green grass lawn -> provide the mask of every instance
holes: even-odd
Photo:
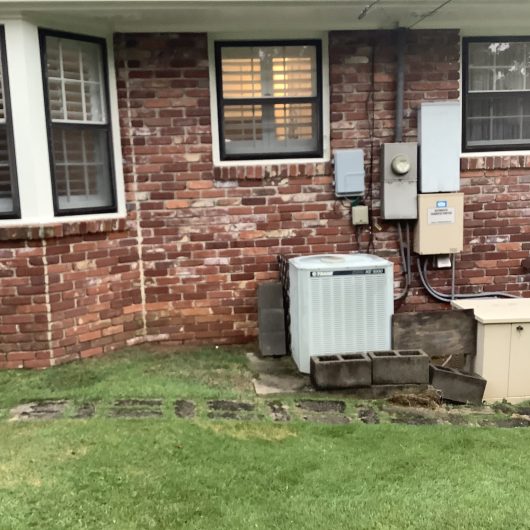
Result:
[[[4,414],[12,405],[38,398],[66,398],[107,402],[120,397],[159,397],[169,400],[184,396],[198,401],[216,397],[254,399],[243,349],[198,350],[173,354],[139,349],[46,371],[0,373],[0,405],[5,417],[0,422],[0,529],[145,529],[152,528],[227,529],[448,528],[530,528],[527,478],[530,474],[530,430],[439,426],[363,425],[322,425],[299,420],[277,425],[267,418],[255,421],[212,421],[201,415],[192,420],[177,419],[168,412],[161,419],[113,419],[101,414],[90,420],[63,419],[50,421],[8,422]]]

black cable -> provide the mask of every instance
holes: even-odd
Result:
[[[427,18],[431,17],[444,7],[453,1],[454,0],[445,0],[439,5],[435,8],[429,12],[420,17],[420,18],[407,28],[410,29],[414,27],[418,24],[420,23]]]
[[[375,122],[375,104],[374,100],[375,88],[375,69],[376,45],[372,42],[371,53],[371,84],[370,91],[366,99],[366,110],[369,128],[370,153],[368,175],[369,179],[367,192],[365,197],[365,201],[369,206],[369,238],[366,253],[375,252],[374,236],[373,199],[373,182],[374,160],[374,144]]]

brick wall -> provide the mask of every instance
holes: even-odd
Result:
[[[84,356],[97,355],[119,346],[147,341],[230,343],[253,340],[256,335],[256,287],[259,282],[278,278],[276,256],[365,250],[372,239],[368,230],[360,232],[358,245],[347,209],[334,199],[330,164],[267,165],[214,168],[212,162],[207,44],[204,34],[116,35],[116,59],[128,213],[127,220],[109,223],[84,223],[40,229],[0,229],[0,288],[3,303],[0,309],[0,368],[45,366]],[[376,253],[396,262],[396,288],[400,283],[395,226],[379,219],[378,155],[381,142],[393,141],[395,73],[395,46],[391,32],[335,32],[330,34],[331,147],[363,147],[368,156],[373,145],[373,171],[367,178],[367,200],[374,217],[373,245]],[[530,159],[521,158],[463,159],[462,182],[466,195],[465,250],[457,263],[459,292],[506,290],[527,295],[529,277],[522,274],[521,262],[530,248],[527,200],[530,196]],[[409,141],[416,138],[416,109],[422,100],[459,98],[459,37],[456,31],[419,31],[408,34],[404,134]],[[400,310],[441,309],[415,282]],[[432,283],[442,289],[449,284],[448,273],[437,273]]]
[[[13,228],[0,230],[0,291],[2,298],[0,309],[0,368],[39,368],[63,363],[77,358],[98,355],[124,345],[142,333],[142,321],[135,312],[127,311],[141,300],[135,237],[124,221],[107,221],[31,228]]]

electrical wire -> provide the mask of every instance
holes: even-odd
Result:
[[[446,0],[429,12],[420,17],[418,20],[408,27],[408,29],[411,29],[424,20],[432,16],[442,9],[447,5],[453,1],[454,0]]]
[[[374,223],[373,212],[373,196],[374,150],[375,120],[375,104],[374,100],[375,88],[375,69],[376,45],[372,42],[371,51],[371,84],[370,91],[366,99],[366,110],[369,129],[370,151],[368,178],[368,188],[365,199],[366,203],[369,203],[370,212],[369,215],[369,238],[366,253],[375,252],[374,235],[374,231],[373,227]]]
[[[398,229],[399,245],[399,251],[401,259],[402,272],[405,278],[405,285],[402,292],[394,298],[395,301],[399,301],[405,299],[408,293],[410,285],[410,278],[408,273],[409,267],[407,261],[404,245],[402,224],[399,221],[397,224]]]
[[[380,2],[382,0],[373,0],[372,2],[363,9],[358,17],[358,20],[362,20],[367,14],[371,8]]]
[[[442,302],[449,303],[451,302],[451,296],[436,290],[430,285],[427,275],[427,261],[426,259],[422,265],[420,256],[417,260],[418,271],[421,281],[424,287],[432,297]],[[505,298],[519,298],[518,296],[503,292],[491,292],[487,293],[467,294],[455,294],[453,299],[476,299],[496,297]]]

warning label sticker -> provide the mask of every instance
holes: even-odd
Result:
[[[443,207],[445,208],[432,208],[428,209],[428,224],[455,224],[455,208]]]

